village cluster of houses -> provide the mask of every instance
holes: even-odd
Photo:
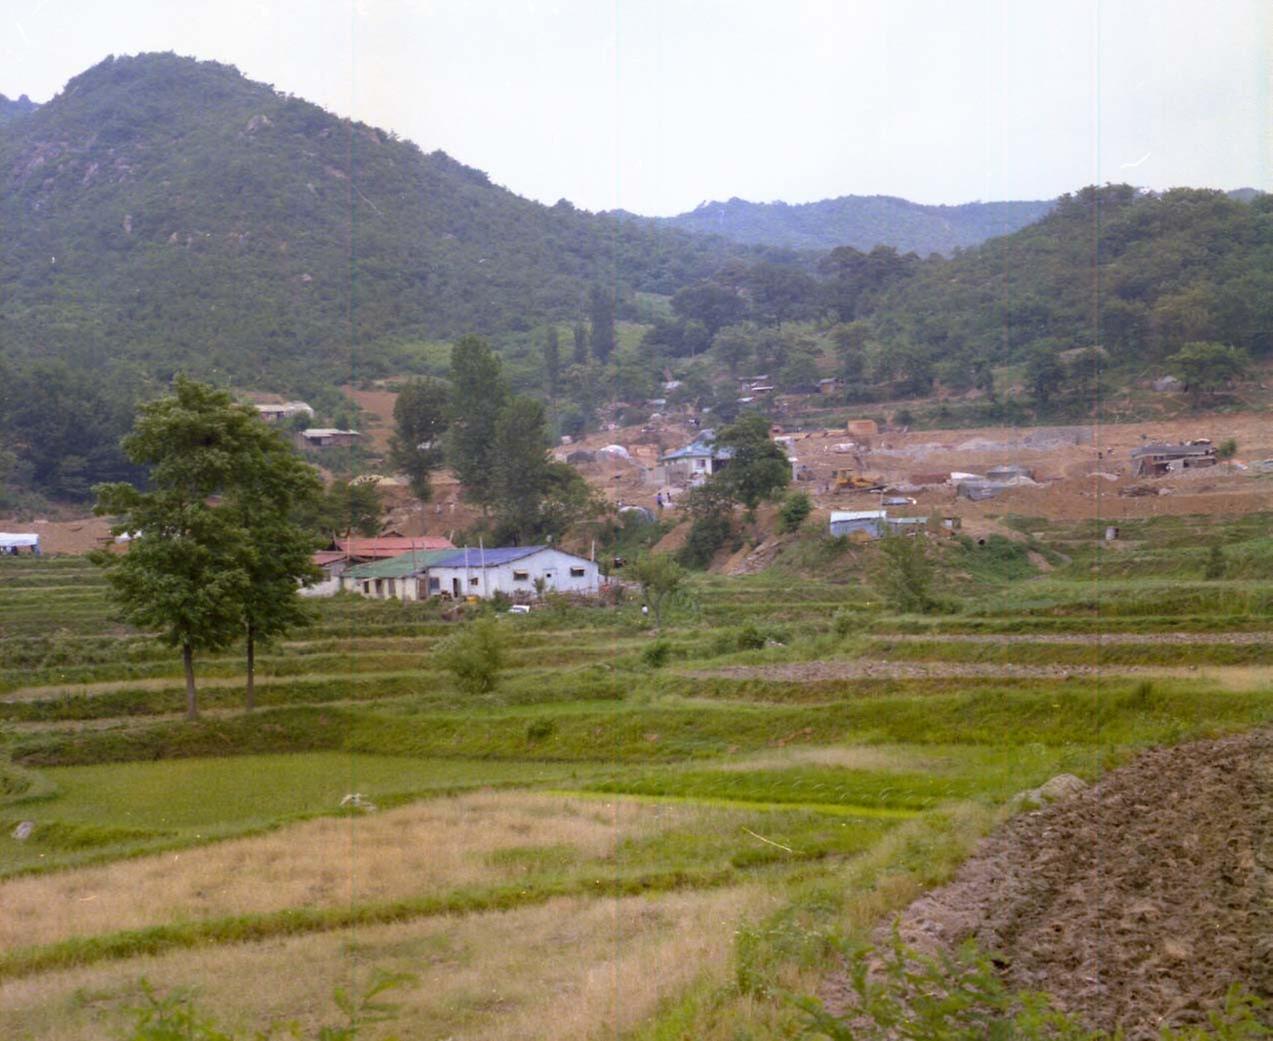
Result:
[[[395,536],[337,539],[328,549],[315,554],[314,561],[324,573],[323,581],[302,591],[307,596],[328,596],[342,590],[375,599],[420,601],[435,597],[450,599],[489,598],[499,595],[518,601],[535,600],[549,593],[596,594],[601,586],[600,571],[595,561],[549,546],[493,547],[455,547],[448,539],[436,536],[405,537]]]

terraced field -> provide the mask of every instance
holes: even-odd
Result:
[[[0,818],[0,1036],[31,1039],[121,1037],[146,980],[162,994],[181,987],[239,1034],[294,1019],[305,1032],[341,1018],[328,999],[337,988],[358,990],[377,971],[406,973],[392,1030],[404,1037],[717,1038],[791,1036],[801,1017],[784,992],[813,992],[835,962],[832,937],[862,931],[946,877],[1012,808],[1014,795],[1066,772],[1090,781],[1144,748],[1273,722],[1265,527],[1173,518],[1167,527],[1147,522],[1114,552],[1080,529],[1021,520],[1037,550],[1066,557],[1042,574],[997,546],[951,550],[956,612],[927,618],[890,616],[863,586],[781,574],[701,579],[671,609],[659,656],[638,607],[558,607],[497,620],[510,652],[495,692],[465,696],[431,656],[437,642],[456,628],[427,606],[339,599],[320,604],[311,626],[258,656],[257,711],[243,712],[242,661],[235,650],[199,661],[201,721],[183,721],[180,663],[169,649],[115,622],[99,575],[80,559],[0,560],[0,715],[6,747]],[[1193,576],[1199,538],[1223,538],[1233,573],[1210,581]],[[1128,577],[1138,556],[1156,569],[1177,545],[1179,579]],[[1112,555],[1118,579],[1101,578]]]

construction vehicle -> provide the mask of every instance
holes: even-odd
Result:
[[[883,491],[884,484],[880,475],[873,475],[857,473],[852,469],[835,469],[833,473],[833,487],[836,492],[845,491]]]

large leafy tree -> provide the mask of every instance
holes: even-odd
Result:
[[[1202,341],[1187,343],[1169,359],[1169,363],[1182,380],[1196,403],[1226,387],[1246,375],[1250,364],[1248,355],[1239,348],[1219,343]]]
[[[390,463],[408,478],[412,492],[420,500],[428,502],[431,496],[430,474],[444,462],[443,438],[449,421],[449,390],[442,381],[434,379],[413,379],[403,386],[394,405],[395,432],[390,444]]]
[[[300,583],[316,575],[309,558],[314,539],[299,520],[300,509],[317,498],[321,485],[316,471],[295,456],[280,436],[261,422],[254,409],[236,404],[228,393],[178,377],[172,395],[142,406],[122,448],[130,460],[150,470],[149,490],[142,491],[127,483],[99,485],[96,512],[116,516],[115,531],[133,534],[126,555],[97,554],[126,619],[140,627],[159,631],[168,644],[181,649],[186,685],[188,718],[197,718],[194,652],[222,648],[245,635],[248,659],[247,702],[252,708],[255,641],[278,635],[306,618],[297,595]]]
[[[732,455],[726,467],[712,479],[719,483],[735,501],[752,511],[763,501],[775,499],[786,489],[791,477],[791,465],[782,449],[770,439],[768,420],[752,411],[741,416],[717,435],[716,445],[732,450]]]
[[[173,395],[141,406],[132,432],[123,439],[123,451],[132,462],[150,468],[149,490],[143,492],[128,483],[98,485],[96,512],[117,517],[114,531],[134,534],[126,555],[98,554],[125,620],[142,628],[158,631],[167,643],[180,649],[185,673],[188,718],[197,718],[194,652],[226,647],[243,633],[243,604],[251,582],[251,543],[234,512],[212,504],[210,499],[231,485],[248,455],[260,445],[265,429],[253,410],[235,404],[228,393],[178,377]]]
[[[300,584],[320,578],[310,556],[318,542],[303,520],[305,510],[321,496],[322,484],[318,472],[295,454],[281,437],[259,423],[261,436],[248,449],[227,488],[222,508],[232,512],[234,522],[241,528],[247,546],[242,565],[249,579],[240,600],[246,653],[246,709],[255,708],[255,652],[258,641],[266,642],[311,619],[298,591]]]
[[[376,536],[382,528],[383,504],[379,488],[371,481],[353,481],[337,480],[315,499],[302,503],[299,509],[301,523],[310,531],[334,538],[356,534],[368,537]]]
[[[499,359],[484,340],[475,336],[467,336],[457,342],[452,351],[450,372],[451,392],[448,429],[448,460],[470,498],[485,509],[492,504],[494,446],[497,422],[509,395]]]

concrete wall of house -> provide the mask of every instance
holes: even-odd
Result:
[[[341,582],[339,576],[327,576],[319,582],[309,586],[302,586],[299,592],[302,597],[327,597],[334,596],[341,588]]]
[[[430,590],[435,594],[445,593],[454,595],[457,589],[460,596],[490,597],[499,592],[511,597],[535,595],[535,578],[544,577],[547,591],[595,593],[601,581],[596,563],[553,549],[545,549],[514,562],[488,567],[430,567],[428,575],[431,584],[436,579],[439,587]],[[471,550],[471,559],[476,563],[479,559],[478,551]]]

